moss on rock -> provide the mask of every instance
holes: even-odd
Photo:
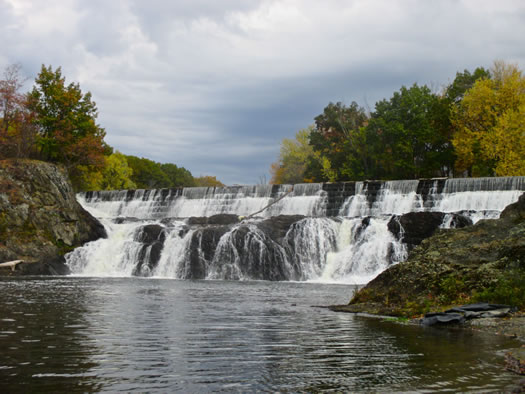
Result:
[[[45,267],[53,262],[53,268],[48,273],[59,273],[59,263],[63,259],[63,255],[73,248],[106,235],[103,226],[78,204],[70,182],[64,169],[54,164],[31,160],[2,160],[0,164],[0,262],[15,260],[26,260],[43,266],[39,268],[24,268],[24,264],[17,266],[17,271],[12,272],[8,269],[0,269],[0,275],[9,275],[32,272],[46,273]]]
[[[338,310],[373,313],[398,316],[412,316],[452,305],[478,301],[498,303],[511,303],[523,310],[525,306],[525,281],[519,278],[524,278],[525,266],[525,193],[517,202],[508,206],[497,220],[482,220],[473,226],[458,229],[440,230],[415,248],[406,261],[389,268],[356,293],[348,305],[338,307]]]

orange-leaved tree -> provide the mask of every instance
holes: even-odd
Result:
[[[78,83],[66,84],[60,68],[53,70],[51,66],[47,67],[43,65],[32,90],[28,95],[28,107],[35,115],[34,124],[38,127],[37,145],[41,158],[45,160],[61,163],[66,167],[73,183],[77,189],[82,187],[79,180],[85,177],[84,171],[95,172],[103,167],[105,162],[104,156],[109,153],[110,148],[104,143],[105,131],[95,122],[98,114],[96,104],[92,101],[90,92],[83,94]]]

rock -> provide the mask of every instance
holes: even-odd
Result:
[[[521,375],[525,375],[525,347],[514,349],[505,354],[505,365],[506,369]]]
[[[179,267],[178,277],[189,279],[218,278],[225,279],[238,279],[247,278],[263,280],[285,280],[296,279],[298,275],[289,262],[294,259],[287,255],[287,250],[284,239],[287,231],[298,221],[302,220],[304,216],[296,215],[289,216],[283,215],[262,220],[239,223],[236,215],[217,215],[209,218],[191,218],[187,223],[192,232],[191,244],[187,251],[188,255]]]
[[[189,225],[226,225],[235,224],[239,222],[240,220],[238,216],[233,214],[216,214],[218,215],[213,215],[209,217],[191,217],[187,219],[186,223]]]
[[[188,279],[205,279],[208,273],[208,268],[215,255],[218,244],[222,236],[230,230],[230,226],[215,226],[198,229],[192,234],[189,256],[182,268],[180,277]]]
[[[404,243],[408,245],[409,250],[420,244],[423,240],[431,236],[438,230],[445,220],[448,220],[451,228],[460,228],[472,225],[472,221],[468,218],[462,215],[456,214],[446,214],[442,212],[412,212],[398,216],[393,216],[388,223],[388,230]]]
[[[441,313],[427,313],[424,317],[420,322],[423,325],[429,326],[436,325],[440,325],[459,324],[464,323],[465,319],[463,315],[459,313]]]
[[[278,216],[274,216],[257,223],[256,226],[273,240],[278,243],[282,243],[283,239],[290,228],[293,224],[305,218],[304,216],[300,215],[280,215]]]
[[[0,275],[45,274],[60,274],[69,272],[62,259],[65,253],[87,242],[106,236],[104,227],[77,203],[74,192],[64,169],[54,164],[31,160],[1,160],[0,165],[0,262],[15,260],[21,260],[35,262],[20,264],[13,273],[8,269],[0,269]]]
[[[507,221],[511,221],[517,223],[521,222],[525,220],[525,192],[520,197],[517,202],[506,207],[501,213],[500,218]]]
[[[140,242],[142,245],[137,257],[137,263],[131,275],[138,276],[150,276],[153,270],[158,265],[166,236],[163,226],[156,224],[148,224],[139,228],[134,237],[134,242]]]
[[[458,299],[468,299],[475,293],[479,294],[496,283],[501,275],[510,270],[525,270],[525,194],[517,202],[508,206],[503,212],[499,220],[482,220],[472,226],[455,229],[437,231],[414,248],[406,261],[393,266],[384,271],[357,293],[350,302],[349,309],[362,312],[371,309],[376,313],[403,316],[410,316],[424,312],[430,307],[437,309],[441,305],[446,306]],[[419,226],[416,221],[413,228],[421,228],[421,232],[430,231]],[[431,220],[437,216],[428,216]]]
[[[510,310],[512,306],[506,305],[497,304],[483,303],[477,303],[475,304],[470,304],[452,308],[444,312],[448,313],[455,312],[459,313],[472,312],[485,312],[506,309]]]

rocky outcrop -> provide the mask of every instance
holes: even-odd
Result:
[[[472,225],[472,221],[467,217],[460,214],[437,212],[412,212],[401,215],[392,216],[388,224],[388,228],[390,232],[407,245],[409,251],[419,244],[425,239],[433,235],[442,225],[444,221],[448,221],[450,228],[460,228]]]
[[[138,276],[150,276],[152,272],[159,262],[162,249],[167,235],[176,230],[179,237],[190,237],[188,248],[184,251],[185,257],[177,266],[177,277],[188,279],[216,278],[237,280],[246,278],[268,280],[297,280],[300,276],[300,268],[294,261],[294,252],[285,236],[292,226],[304,219],[302,215],[283,215],[261,220],[240,222],[238,216],[221,214],[209,217],[194,217],[187,219],[183,228],[175,227],[172,219],[161,220],[162,225],[148,224],[139,227],[133,241],[141,244],[137,256],[137,264],[131,274]]]
[[[0,269],[0,275],[40,274],[64,274],[69,271],[63,262],[63,254],[89,241],[95,240],[106,235],[103,226],[77,203],[74,192],[64,169],[53,164],[30,160],[0,160],[0,262],[15,260],[24,260],[24,263],[17,265],[16,270]]]
[[[525,268],[525,193],[517,202],[508,206],[502,213],[499,220],[482,220],[474,225],[459,229],[439,230],[431,237],[424,240],[410,254],[408,260],[391,267],[379,275],[356,294],[349,305],[333,308],[337,310],[353,312],[363,312],[402,316],[413,315],[453,304],[469,302],[474,298],[479,301],[495,302],[491,299],[483,299],[483,292],[500,284],[502,276],[509,272],[521,273]],[[517,291],[513,288],[501,290]],[[518,289],[518,298],[522,291]]]
[[[147,224],[140,228],[134,236],[134,241],[140,243],[141,247],[137,256],[137,264],[133,271],[133,275],[138,276],[151,276],[152,269],[158,264],[166,237],[163,226],[155,224]]]

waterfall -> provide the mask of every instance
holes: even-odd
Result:
[[[381,182],[373,181],[287,185],[269,185],[88,192],[78,194],[78,201],[105,225],[109,238],[88,243],[65,256],[73,275],[96,276],[136,276],[187,279],[266,280],[366,283],[389,266],[405,260],[418,234],[405,234],[401,219],[406,215],[426,215],[441,228],[461,226],[483,219],[497,218],[505,206],[516,201],[525,190],[525,177],[504,177],[498,178],[410,180]],[[247,220],[241,219],[271,205],[256,216]]]

